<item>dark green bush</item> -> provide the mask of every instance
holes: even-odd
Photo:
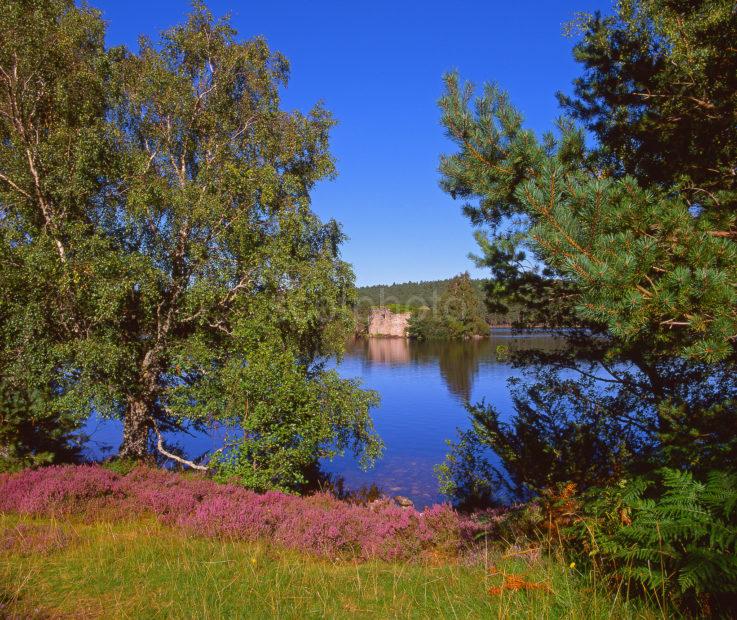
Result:
[[[662,469],[654,481],[639,479],[622,483],[617,486],[589,492],[581,505],[582,516],[571,529],[577,533],[578,548],[586,551],[595,570],[601,571],[619,585],[657,597],[663,604],[674,603],[680,608],[700,616],[711,615],[728,617],[737,604],[737,475],[718,471],[709,473],[703,482],[695,479],[691,473],[672,469]]]
[[[25,468],[55,463],[74,462],[80,459],[80,446],[84,439],[79,430],[78,421],[73,417],[50,406],[48,395],[38,389],[19,388],[0,376],[0,471],[17,471]]]

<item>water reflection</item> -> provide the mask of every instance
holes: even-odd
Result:
[[[348,491],[375,484],[385,493],[410,497],[420,507],[442,500],[433,468],[444,460],[447,449],[447,440],[455,438],[457,428],[468,428],[469,422],[465,404],[485,399],[494,404],[503,415],[513,411],[506,381],[515,374],[505,350],[514,351],[525,348],[553,348],[557,343],[543,332],[516,336],[508,330],[492,330],[492,338],[465,342],[419,342],[402,339],[361,339],[350,343],[343,359],[336,368],[343,377],[360,379],[365,387],[379,392],[382,404],[372,412],[376,427],[386,446],[384,455],[374,469],[364,472],[351,457],[320,463],[326,473],[342,478]],[[178,443],[189,457],[211,452],[222,445],[223,429],[213,429],[210,433],[179,434],[167,438]],[[115,450],[123,433],[119,423],[91,420],[87,427],[94,437],[90,456],[104,456],[99,446],[107,443]]]
[[[346,358],[360,358],[363,372],[369,371],[374,365],[395,367],[410,365],[419,366],[437,366],[440,374],[448,390],[462,402],[467,403],[471,398],[474,383],[482,364],[490,365],[509,364],[509,353],[530,348],[549,350],[557,346],[556,340],[547,334],[533,331],[525,334],[515,334],[511,329],[494,329],[490,338],[465,341],[416,341],[400,338],[381,338],[357,339],[348,345]]]
[[[490,339],[462,342],[420,342],[401,339],[380,339],[358,340],[350,343],[345,357],[338,367],[341,376],[361,378],[364,386],[378,391],[381,396],[381,404],[373,413],[376,427],[386,444],[385,454],[373,470],[362,472],[351,458],[341,458],[322,464],[325,470],[343,477],[349,489],[375,484],[387,493],[409,496],[420,507],[444,499],[439,495],[434,467],[445,459],[447,440],[455,438],[457,428],[468,428],[469,422],[465,404],[483,399],[493,403],[503,415],[512,412],[512,404],[506,381],[517,373],[509,361],[509,353],[528,348],[550,349],[557,346],[556,341],[544,332],[516,335],[509,330],[494,330]]]
[[[477,341],[455,342],[449,343],[439,351],[438,357],[439,371],[450,392],[457,396],[462,402],[467,403],[470,399],[474,380],[479,370],[479,363],[482,353],[482,347],[488,348],[488,341],[481,342]]]
[[[364,344],[365,354],[366,363],[374,363],[396,365],[406,364],[411,361],[410,348],[410,341],[403,338],[371,338],[369,339],[361,339],[353,343],[349,350],[352,353],[356,353],[360,346]]]

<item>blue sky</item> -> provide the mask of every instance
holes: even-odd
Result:
[[[580,11],[610,11],[611,0],[544,0],[427,2],[393,0],[327,2],[288,0],[277,2],[256,2],[211,0],[208,5],[217,16],[229,12],[241,38],[264,35],[272,48],[287,55],[293,72],[284,96],[285,108],[307,110],[316,100],[323,100],[339,122],[333,133],[332,148],[338,163],[338,179],[320,185],[313,194],[314,208],[323,219],[336,218],[350,238],[343,248],[343,257],[353,264],[359,285],[445,278],[466,270],[483,277],[466,256],[475,250],[472,227],[461,213],[461,205],[438,189],[438,156],[453,149],[440,128],[437,101],[442,92],[442,74],[454,68],[472,82],[495,81],[507,90],[532,129],[542,133],[560,113],[554,95],[557,89],[567,91],[579,70],[571,56],[572,40],[562,36],[563,24]],[[190,7],[186,0],[90,0],[90,4],[102,10],[108,25],[108,44],[136,47],[139,33],[152,36],[183,19]]]

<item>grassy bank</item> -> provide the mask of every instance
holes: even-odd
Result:
[[[585,577],[561,563],[542,558],[531,561],[482,553],[475,563],[448,562],[434,563],[328,560],[258,542],[218,540],[188,535],[148,518],[117,522],[40,518],[8,515],[0,516],[0,562],[2,617],[163,618],[364,618],[593,618],[656,617],[652,614],[621,603],[591,585]],[[519,590],[503,588],[493,595],[489,590],[511,582],[521,576],[526,587]]]
[[[353,505],[324,493],[301,497],[275,492],[259,494],[233,484],[219,484],[200,475],[183,475],[141,466],[123,475],[95,465],[39,468],[0,476],[0,618],[500,618],[653,618],[658,613],[603,587],[589,573],[581,574],[560,549],[548,554],[530,539],[511,545],[496,520],[507,512],[464,515],[443,504],[421,511],[397,506],[388,500]]]

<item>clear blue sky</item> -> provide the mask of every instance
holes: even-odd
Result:
[[[440,128],[437,101],[442,92],[442,74],[454,68],[473,82],[495,81],[508,91],[534,131],[543,132],[559,114],[554,92],[567,89],[579,71],[571,56],[572,41],[563,36],[562,25],[580,11],[611,10],[611,0],[424,1],[394,0],[332,2],[297,0],[251,2],[212,0],[207,4],[217,16],[229,12],[241,37],[264,35],[273,49],[283,52],[291,61],[292,75],[283,99],[285,107],[305,110],[321,99],[340,121],[333,134],[332,147],[338,163],[338,179],[319,186],[313,196],[314,207],[321,217],[338,219],[349,238],[343,249],[344,258],[353,264],[359,285],[449,277],[467,269],[480,276],[466,255],[476,249],[471,226],[461,213],[461,205],[438,189],[438,155],[453,149]],[[108,25],[108,44],[136,47],[139,33],[151,36],[182,20],[189,9],[188,0],[89,0],[90,4],[102,10]]]

